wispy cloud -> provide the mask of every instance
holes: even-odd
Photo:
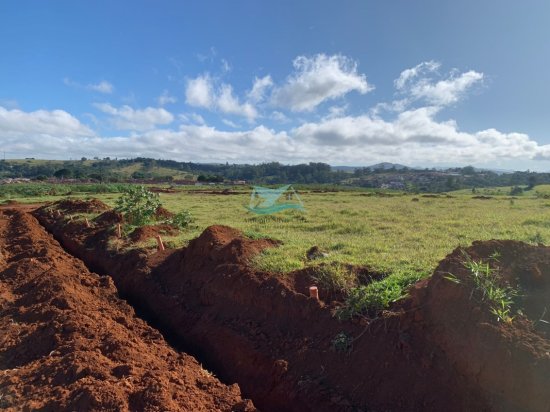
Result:
[[[78,82],[72,80],[67,77],[63,79],[64,84],[70,87],[79,88],[105,94],[111,94],[114,90],[114,86],[110,82],[103,80],[97,83],[82,84]]]
[[[174,116],[169,112],[163,108],[158,108],[148,107],[144,109],[135,109],[127,105],[117,108],[108,103],[97,103],[93,105],[102,112],[110,116],[110,122],[115,128],[120,130],[141,131],[150,130],[155,128],[160,125],[165,125],[170,123],[174,120]]]
[[[168,91],[169,90],[164,90],[161,95],[157,98],[157,101],[160,106],[164,106],[168,104],[172,104],[177,102],[177,98],[171,95]]]

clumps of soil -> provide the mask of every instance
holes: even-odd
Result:
[[[114,210],[109,210],[104,212],[95,218],[94,221],[95,222],[100,225],[111,225],[115,224],[122,223],[124,222],[124,218],[122,214]]]
[[[306,253],[306,257],[309,261],[318,259],[323,258],[329,256],[329,253],[322,250],[317,246],[312,246]]]
[[[97,199],[84,200],[78,199],[66,199],[56,203],[55,206],[59,209],[64,211],[67,213],[93,213],[106,211],[110,209],[110,207],[101,201]]]
[[[416,198],[412,198],[411,201],[414,202],[419,202],[419,199],[415,197]]]
[[[142,242],[152,238],[155,238],[159,235],[175,236],[179,233],[178,229],[170,225],[164,224],[159,225],[147,225],[140,227],[136,228],[129,236],[130,240],[135,243]]]
[[[489,200],[494,198],[490,196],[479,195],[477,196],[472,196],[472,199],[485,200]]]
[[[135,316],[132,308],[119,298],[111,278],[90,273],[82,262],[67,254],[29,214],[11,210],[0,212],[0,249],[9,255],[9,260],[0,262],[0,409],[11,412],[36,410],[51,411],[230,411],[251,412],[256,410],[251,402],[242,398],[238,385],[226,386],[207,371],[191,356],[177,352],[166,343],[160,333]]]
[[[243,264],[250,261],[250,259],[266,248],[278,246],[282,242],[271,239],[250,239],[246,237],[239,230],[226,226],[218,225],[214,225],[209,227],[197,238],[191,241],[185,252],[185,256],[196,258],[198,256],[205,260],[223,263]]]
[[[176,215],[163,207],[161,206],[156,209],[154,217],[158,220],[165,219],[169,219],[175,216]]]
[[[530,245],[520,242],[508,240],[493,240],[475,243],[467,249],[458,248],[441,262],[431,277],[412,287],[410,305],[417,308],[415,318],[423,323],[427,340],[433,341],[444,351],[458,373],[469,378],[486,397],[495,410],[546,410],[550,404],[550,337],[536,325],[541,324],[541,317],[550,303],[550,248]],[[466,253],[471,260],[487,262],[499,274],[500,280],[518,289],[521,299],[518,305],[524,315],[515,312],[513,320],[506,322],[498,319],[474,289],[471,270],[465,267]]]
[[[546,321],[550,321],[550,247],[530,245],[522,242],[507,240],[493,240],[481,242],[474,242],[471,247],[462,251],[456,251],[440,264],[437,271],[446,271],[467,280],[469,271],[463,265],[466,253],[472,260],[487,262],[501,276],[504,281],[519,292],[517,305],[528,319],[536,322],[542,319],[543,315],[547,314]]]

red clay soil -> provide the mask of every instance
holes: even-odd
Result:
[[[136,317],[132,308],[118,297],[111,278],[89,272],[82,262],[67,254],[30,214],[15,210],[0,210],[0,410],[12,411],[254,411],[251,401],[242,400],[238,385],[227,386],[221,383],[201,366],[193,357],[173,350],[158,332]]]
[[[107,250],[104,240],[93,248],[92,239],[106,239],[113,227],[77,228],[38,210],[38,218],[70,251],[96,270],[111,274],[119,290],[138,307],[149,314],[163,330],[169,332],[227,382],[237,382],[245,395],[264,411],[285,411],[448,410],[548,411],[550,402],[550,342],[529,318],[518,317],[511,323],[499,323],[483,304],[473,298],[458,250],[445,259],[431,278],[414,286],[410,297],[374,318],[340,323],[332,316],[330,304],[307,297],[302,290],[293,289],[294,282],[280,279],[277,275],[255,271],[248,264],[249,258],[274,242],[246,239],[237,230],[221,226],[210,227],[186,248],[157,253],[145,250],[135,250],[120,254]],[[549,248],[537,248],[517,242],[476,243],[468,252],[473,256],[482,249],[493,254],[496,245],[507,244],[501,249],[500,271],[509,278],[519,277],[523,288],[529,291],[525,303],[532,315],[539,310],[541,302],[548,302],[549,294],[546,288]],[[462,282],[457,284],[444,278],[443,274],[451,270]],[[537,264],[526,270],[536,257]],[[338,335],[344,338],[336,345]],[[525,270],[525,276],[516,273]]]
[[[171,225],[164,224],[160,225],[147,225],[136,228],[129,236],[129,238],[133,243],[142,242],[152,238],[155,238],[159,235],[166,235],[173,236],[178,234],[179,230]]]
[[[158,207],[155,212],[155,218],[158,219],[165,219],[174,217],[174,213],[173,213],[161,206],[162,207]]]
[[[89,213],[102,212],[110,209],[108,205],[97,199],[88,200],[74,199],[67,199],[56,203],[56,207],[62,211],[66,213]]]
[[[111,225],[124,222],[124,218],[122,214],[113,210],[108,210],[98,215],[94,220],[95,223],[103,226],[107,225]]]

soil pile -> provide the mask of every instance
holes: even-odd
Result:
[[[410,298],[399,302],[375,318],[341,323],[333,317],[330,304],[307,297],[303,288],[295,289],[297,283],[283,279],[280,275],[255,271],[247,264],[255,254],[276,244],[272,241],[247,239],[237,230],[222,226],[212,226],[186,248],[158,253],[136,250],[117,255],[102,248],[90,249],[89,240],[111,229],[98,227],[83,232],[40,211],[38,217],[70,251],[85,260],[90,266],[111,274],[119,290],[182,344],[215,370],[222,379],[239,383],[243,393],[264,411],[295,411],[440,410],[456,411],[471,410],[545,411],[550,403],[550,349],[547,338],[527,318],[519,317],[510,323],[499,323],[487,309],[471,298],[471,290],[459,271],[464,268],[457,251],[441,263],[433,277],[414,286]],[[547,248],[534,248],[529,245],[485,242],[473,245],[472,256],[486,249],[486,255],[492,254],[497,243],[502,244],[500,265],[503,276],[516,280],[530,293],[525,302],[534,317],[547,297]],[[446,271],[454,274],[462,281],[457,284],[444,278]]]
[[[198,238],[191,241],[185,252],[188,267],[199,267],[221,264],[244,264],[263,250],[270,247],[275,247],[281,243],[271,239],[250,239],[243,236],[241,232],[235,229],[225,226],[216,225],[208,227]]]
[[[88,200],[74,199],[67,199],[56,203],[56,208],[61,210],[67,213],[89,213],[102,212],[110,209],[108,205],[97,199]]]
[[[542,320],[550,306],[550,248],[530,245],[520,242],[505,240],[493,241],[477,242],[465,250],[457,249],[440,263],[433,276],[415,287],[412,296],[412,305],[422,305],[422,311],[417,314],[425,323],[427,338],[436,342],[453,362],[457,372],[466,375],[485,392],[495,410],[521,410],[544,411],[550,404],[550,343],[547,327],[549,316]],[[502,283],[511,285],[520,292],[519,306],[525,316],[519,315],[511,322],[498,322],[485,301],[481,300],[475,290],[471,271],[465,266],[466,254],[472,261],[489,263]],[[449,281],[449,274],[455,277],[456,281]]]
[[[174,217],[174,213],[173,213],[161,206],[162,207],[158,207],[155,212],[155,218],[159,220],[162,219],[168,219]]]
[[[51,238],[31,215],[17,211],[2,210],[0,214],[0,358],[0,409],[9,411],[32,410],[55,411],[136,411],[254,411],[251,402],[242,399],[237,385],[225,386],[200,366],[194,358],[175,351],[168,346],[160,334],[134,315],[133,309],[118,297],[111,278],[90,273],[83,263],[69,255]]]
[[[147,225],[136,228],[129,236],[130,240],[135,243],[145,241],[152,238],[155,238],[159,235],[166,235],[173,236],[178,234],[179,230],[171,225],[163,224],[161,225]]]
[[[94,221],[96,223],[103,226],[107,225],[111,225],[124,222],[124,218],[122,214],[114,210],[109,210],[104,212],[95,218]]]

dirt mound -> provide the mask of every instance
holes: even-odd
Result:
[[[175,214],[173,213],[161,206],[160,208],[159,206],[155,212],[155,218],[158,219],[168,219],[174,217]]]
[[[542,319],[546,312],[549,316],[545,320],[550,320],[550,247],[530,245],[522,242],[507,240],[493,240],[481,242],[474,242],[470,248],[464,250],[458,249],[441,263],[435,273],[450,272],[466,283],[472,278],[464,264],[466,254],[474,261],[482,261],[488,263],[506,283],[519,291],[518,304],[525,316],[532,321],[538,321]]]
[[[129,236],[130,240],[135,243],[145,241],[152,238],[155,238],[159,235],[164,235],[173,236],[179,233],[178,229],[170,225],[164,224],[160,225],[147,225],[140,227],[136,228]]]
[[[61,210],[65,211],[67,213],[89,213],[102,212],[110,209],[110,207],[101,201],[97,199],[86,200],[76,199],[66,199],[56,203],[56,207]]]
[[[280,242],[270,239],[251,239],[244,237],[240,231],[226,226],[216,225],[208,227],[198,238],[191,241],[185,252],[185,256],[193,266],[203,266],[207,261],[228,264],[242,264],[247,262],[256,255],[266,248],[277,246]]]
[[[472,199],[485,200],[490,200],[494,198],[490,196],[479,195],[477,196],[472,196]]]
[[[29,214],[11,211],[0,211],[0,248],[7,258],[0,260],[0,367],[0,409],[8,411],[34,410],[53,411],[229,411],[255,411],[251,402],[242,399],[237,385],[225,386],[200,366],[195,359],[170,348],[159,333],[134,315],[133,309],[120,299],[111,279],[90,273],[82,263],[64,252]]]
[[[485,392],[495,410],[522,410],[543,411],[550,405],[550,342],[545,336],[545,332],[538,330],[536,324],[550,304],[550,248],[533,246],[520,242],[506,240],[494,241],[476,242],[465,250],[457,249],[440,263],[433,276],[417,285],[412,293],[412,304],[423,308],[416,316],[424,322],[428,338],[441,347],[452,361],[458,373],[468,377]],[[471,270],[465,267],[466,254],[474,261],[485,261],[500,274],[500,281],[506,281],[521,291],[522,298],[519,305],[526,316],[518,315],[510,322],[499,322],[486,303],[481,300],[474,289]]]
[[[102,249],[92,250],[85,239],[72,236],[65,223],[42,215],[41,219],[65,245],[92,265],[112,275],[121,292],[139,304],[141,309],[152,314],[162,328],[173,335],[225,380],[238,383],[246,395],[265,411],[280,411],[443,410],[453,411],[472,410],[533,411],[546,410],[550,400],[550,352],[549,341],[526,319],[519,317],[510,323],[499,323],[489,311],[473,299],[466,282],[454,283],[444,277],[449,271],[462,279],[458,269],[464,267],[458,260],[452,265],[457,252],[443,261],[433,277],[417,284],[411,291],[411,296],[371,319],[363,318],[341,323],[333,316],[332,307],[320,291],[321,301],[308,297],[306,287],[312,277],[307,273],[289,280],[289,276],[254,271],[247,263],[254,254],[276,243],[272,241],[247,239],[237,230],[223,226],[211,226],[185,249],[148,254],[137,251],[114,255]],[[515,273],[536,258],[542,278],[546,279],[546,259],[529,250],[504,245],[499,253],[510,255],[510,261],[500,258],[503,273]],[[537,269],[531,268],[523,278],[538,280]],[[482,244],[475,243],[474,250],[481,254]],[[493,253],[494,245],[488,245],[486,255]],[[527,255],[527,262],[521,263],[522,255]]]
[[[100,225],[111,225],[124,222],[124,218],[122,214],[113,210],[109,210],[104,212],[98,216],[94,219],[94,222]]]

